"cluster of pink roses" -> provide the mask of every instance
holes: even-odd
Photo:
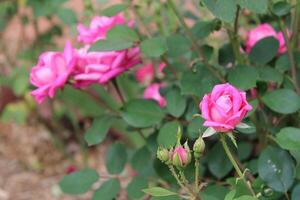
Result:
[[[253,46],[260,40],[264,38],[273,36],[274,38],[278,40],[279,43],[278,54],[282,54],[286,52],[287,48],[286,47],[284,36],[282,32],[278,32],[278,34],[270,24],[265,23],[260,25],[259,25],[247,33],[246,48],[246,53],[248,53],[249,54]],[[290,34],[287,30],[289,37],[290,35]]]
[[[111,17],[107,17],[103,16],[99,17],[94,17],[91,22],[89,27],[79,24],[77,28],[79,33],[78,37],[78,41],[84,43],[85,47],[78,49],[74,49],[68,41],[63,52],[45,52],[40,55],[37,65],[32,68],[30,75],[30,82],[38,88],[31,93],[40,104],[47,96],[53,98],[57,90],[64,87],[67,82],[72,83],[74,87],[79,88],[85,87],[94,84],[105,84],[113,78],[141,62],[139,46],[119,51],[99,52],[89,52],[90,45],[99,40],[106,39],[107,32],[116,25],[127,25],[131,27],[134,25],[133,20],[126,24],[126,21],[122,14]]]

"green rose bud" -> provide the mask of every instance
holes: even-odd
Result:
[[[163,162],[167,162],[169,159],[169,151],[167,149],[160,147],[159,147],[157,151],[157,158]]]
[[[204,151],[205,147],[205,144],[203,139],[201,138],[203,137],[199,137],[195,142],[193,148],[195,158],[199,158]]]

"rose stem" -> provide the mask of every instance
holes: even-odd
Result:
[[[247,182],[243,174],[238,165],[229,149],[229,148],[226,142],[224,134],[220,134],[220,140],[225,151],[225,152],[232,164],[238,174],[238,175],[243,181],[246,185],[249,190],[254,197],[256,197],[255,193],[251,187]]]

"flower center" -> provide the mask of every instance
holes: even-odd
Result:
[[[232,103],[231,99],[229,95],[223,95],[221,96],[217,99],[216,104],[221,108],[227,113],[230,111],[232,107]]]

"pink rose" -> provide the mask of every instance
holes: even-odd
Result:
[[[249,31],[247,35],[246,46],[246,52],[249,54],[253,46],[260,40],[264,38],[272,36],[276,38],[277,38],[277,34],[275,30],[274,30],[272,26],[266,23],[259,25],[255,28]]]
[[[101,84],[105,84],[109,81],[125,71],[138,64],[141,62],[140,57],[140,51],[138,47],[133,48],[119,51],[101,52],[87,52],[86,48],[78,51],[78,58],[76,66],[72,75],[75,82],[74,86],[79,88],[88,86],[95,83]]]
[[[160,106],[161,107],[165,107],[167,102],[166,102],[165,98],[161,96],[160,92],[161,84],[155,83],[154,83],[150,85],[145,89],[144,94],[144,98],[147,99],[152,99],[156,101],[157,101]]]
[[[151,83],[154,79],[155,75],[155,69],[152,63],[149,63],[144,65],[137,70],[135,74],[136,80],[142,84],[147,85]],[[166,64],[162,62],[162,63],[159,64],[157,72],[158,77],[163,77],[163,69],[165,68]]]
[[[142,66],[137,70],[135,74],[136,80],[142,84],[148,85],[149,84],[153,81],[155,72],[153,65],[150,63],[148,64],[146,64]]]
[[[246,93],[237,89],[228,83],[216,85],[213,89],[211,93],[205,95],[199,106],[202,112],[202,116],[206,121],[204,122],[204,126],[215,128],[214,129],[219,132],[226,132],[231,130],[235,128],[235,126],[239,124],[245,116],[252,108],[248,103],[246,99]]]
[[[125,25],[126,21],[122,13],[119,14],[111,17],[103,16],[97,16],[92,19],[90,23],[89,27],[87,27],[82,24],[78,24],[77,29],[79,33],[78,38],[77,38],[79,42],[81,42],[85,44],[91,44],[99,40],[105,39],[106,37],[107,32],[115,26],[118,25]],[[128,26],[133,27],[134,23],[135,22],[132,21],[128,22]]]
[[[63,88],[73,70],[76,59],[74,52],[72,48],[70,43],[68,42],[65,46],[64,52],[46,52],[40,55],[37,65],[33,67],[30,73],[30,81],[34,86],[38,87],[37,89],[31,92],[31,93],[35,98],[38,103],[42,103],[47,96],[53,98],[56,92],[59,88]]]
[[[281,54],[285,53],[287,49],[287,45],[286,47],[284,36],[282,32],[278,32],[280,33],[277,33],[277,37],[276,37],[279,42],[279,46],[278,53]],[[291,35],[289,31],[287,30],[288,37],[292,36]]]

